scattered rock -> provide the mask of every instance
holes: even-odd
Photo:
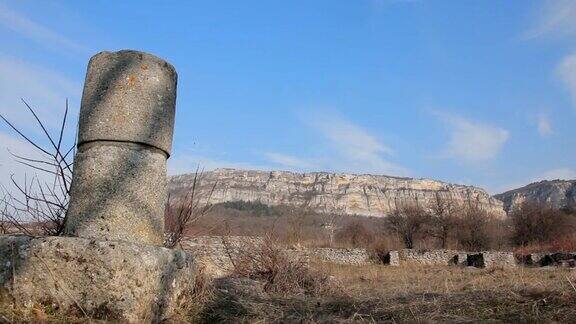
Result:
[[[467,265],[472,266],[478,268],[492,268],[496,267],[511,268],[516,267],[516,258],[512,252],[507,252],[485,251],[487,252],[473,253],[467,255]]]
[[[452,250],[424,250],[408,249],[398,250],[399,261],[413,264],[426,265],[460,265],[464,263],[466,259],[466,253],[464,252]]]

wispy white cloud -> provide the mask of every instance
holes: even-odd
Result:
[[[331,151],[331,156],[326,156],[322,159],[314,159],[321,162],[324,169],[344,172],[363,173],[389,174],[394,175],[406,175],[410,172],[405,168],[390,161],[389,158],[395,154],[394,150],[379,139],[370,131],[356,124],[333,113],[327,112],[316,112],[310,114],[304,118],[307,124],[318,132],[321,136],[320,140],[324,140]]]
[[[564,168],[558,168],[547,170],[539,174],[528,177],[525,181],[520,181],[512,183],[505,184],[494,188],[490,191],[492,194],[501,193],[528,185],[528,184],[545,180],[576,180],[576,169],[566,167]]]
[[[311,161],[286,154],[271,152],[264,153],[264,157],[272,163],[277,164],[283,167],[285,167],[299,171],[309,170],[313,170],[316,164]]]
[[[564,83],[565,86],[571,96],[574,108],[576,109],[576,53],[564,58],[560,64],[557,69],[557,73]]]
[[[558,179],[565,180],[571,180],[576,179],[576,169],[570,168],[556,168],[558,169],[554,169],[548,170],[537,176],[532,178],[532,182],[536,181],[545,180],[554,180]]]
[[[333,115],[325,115],[321,116],[317,116],[313,119],[315,128],[319,130],[337,149],[346,155],[360,159],[372,160],[383,155],[393,155],[394,151],[389,147],[380,142],[377,138],[361,127],[343,118]]]
[[[477,163],[494,159],[502,149],[509,137],[509,131],[492,125],[472,121],[458,116],[435,112],[447,127],[450,133],[450,140],[447,145],[446,155],[459,161]]]
[[[78,53],[88,52],[88,49],[81,45],[38,23],[0,3],[0,24],[9,29],[20,34],[25,37],[49,49],[58,51],[64,53],[68,53],[71,51]]]
[[[71,108],[70,116],[76,116],[78,99],[81,92],[80,84],[74,82],[65,77],[60,73],[33,65],[18,59],[0,55],[0,113],[23,127],[31,126],[30,115],[20,98],[25,100],[34,107],[39,116],[48,126],[57,127],[64,111],[66,98],[70,98]],[[71,124],[76,120],[72,119]]]
[[[208,171],[220,168],[229,168],[249,170],[274,170],[274,167],[270,166],[253,164],[247,162],[233,161],[200,155],[198,155],[192,152],[184,152],[180,153],[176,152],[168,161],[168,175],[175,175],[193,172],[199,167],[202,170]]]
[[[526,39],[531,39],[543,37],[550,38],[559,38],[573,40],[576,35],[576,1],[572,0],[546,0],[540,6],[536,17],[534,26],[524,34]],[[576,109],[576,53],[572,53],[562,59],[556,70],[559,77],[560,77],[571,96],[574,108]]]
[[[537,118],[537,129],[539,134],[544,137],[551,135],[553,132],[553,130],[551,122],[547,115],[543,114],[539,114]]]
[[[409,170],[388,160],[394,155],[394,150],[380,140],[372,133],[366,129],[354,123],[331,112],[325,112],[314,111],[301,116],[304,124],[316,131],[319,137],[310,139],[309,144],[323,147],[318,156],[295,156],[277,152],[268,152],[263,155],[272,164],[281,166],[282,168],[297,171],[324,171],[358,173],[385,174],[402,176],[409,175]]]
[[[42,145],[46,145],[46,139],[30,113],[20,99],[25,99],[34,109],[50,133],[57,137],[64,111],[66,98],[72,98],[68,118],[68,127],[65,133],[64,145],[67,149],[74,141],[77,111],[75,104],[80,93],[79,85],[69,80],[57,72],[35,66],[18,59],[0,55],[0,113],[13,123],[30,138]],[[9,152],[30,158],[38,158],[38,152],[28,143],[21,138],[0,120],[0,183],[6,186],[10,186],[10,177],[13,173],[18,181],[22,181],[25,174],[29,177],[36,174],[44,180],[48,179],[48,175],[16,162]]]
[[[549,37],[566,37],[576,35],[576,1],[572,0],[545,0],[538,9],[538,13],[534,25],[524,34],[525,38],[529,39],[546,36]]]
[[[406,169],[389,161],[385,156],[390,156],[395,153],[391,148],[383,143],[367,130],[343,118],[333,115],[325,114],[312,119],[314,122],[312,126],[316,128],[328,141],[330,146],[335,150],[337,157],[333,159],[332,167],[338,169],[342,169],[348,172],[355,172],[378,173],[398,175],[404,175],[408,172]]]

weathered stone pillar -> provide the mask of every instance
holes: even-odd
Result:
[[[166,197],[166,161],[171,151],[175,109],[177,74],[172,65],[152,55],[136,51],[124,50],[117,52],[101,52],[92,57],[89,63],[81,103],[77,146],[70,200],[65,229],[66,235],[105,240],[120,240],[146,244],[163,245],[164,220],[163,216]]]

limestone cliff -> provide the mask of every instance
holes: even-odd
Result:
[[[285,205],[311,208],[319,212],[331,212],[369,216],[386,216],[395,208],[396,204],[411,203],[428,204],[435,200],[437,195],[441,198],[459,203],[474,203],[498,216],[504,216],[502,202],[491,197],[482,189],[470,186],[456,185],[433,180],[404,178],[375,175],[360,175],[319,172],[309,173],[297,173],[282,171],[256,171],[225,169],[218,169],[204,174],[199,188],[201,192],[207,192],[217,183],[210,203],[218,203],[232,201],[256,201],[269,205]],[[168,188],[173,197],[181,196],[191,189],[194,177],[193,173],[171,177]]]
[[[202,192],[210,191],[216,181],[216,187],[211,200],[212,204],[231,201],[256,201],[269,205],[282,205],[306,207],[325,213],[334,212],[338,213],[380,217],[389,214],[397,204],[416,202],[422,204],[427,204],[433,201],[437,194],[440,198],[460,203],[473,203],[499,216],[504,216],[502,202],[493,198],[482,189],[470,186],[451,184],[433,180],[405,178],[376,175],[359,175],[318,172],[310,173],[297,173],[281,171],[255,171],[228,169],[219,169],[205,173],[199,187]],[[172,196],[177,197],[187,192],[192,186],[194,174],[172,176],[169,182],[169,189]]]
[[[556,180],[548,181],[544,181],[536,182],[520,188],[512,190],[497,195],[494,197],[504,202],[504,209],[508,212],[520,204],[525,201],[531,201],[541,203],[546,203],[550,204],[555,208],[563,208],[576,209],[576,180]]]

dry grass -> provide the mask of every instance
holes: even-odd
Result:
[[[213,278],[210,277],[204,267],[200,266],[196,277],[194,290],[189,300],[183,301],[183,305],[169,321],[171,323],[186,323],[190,322],[194,323],[200,321],[202,314],[205,310],[206,305],[215,298],[214,285]]]
[[[199,276],[196,297],[170,322],[276,323],[425,322],[532,322],[573,322],[576,315],[576,271],[564,268],[541,269],[535,268],[499,269],[473,269],[440,266],[434,267],[412,266],[391,267],[376,265],[350,266],[320,263],[311,265],[313,270],[332,277],[331,281],[341,287],[328,293],[314,294],[264,289],[266,279],[225,278],[213,284],[207,277]],[[83,322],[81,317],[65,317],[47,306],[35,305],[25,312],[0,307],[0,322]]]
[[[572,322],[576,315],[576,290],[569,282],[576,283],[576,274],[573,270],[563,269],[542,270],[521,268],[513,270],[494,269],[490,270],[473,270],[454,267],[387,267],[375,265],[367,266],[343,266],[328,264],[316,264],[317,268],[332,275],[345,290],[329,296],[311,296],[283,294],[268,294],[264,297],[237,296],[225,303],[215,302],[204,315],[205,319],[226,322],[294,322],[317,323],[382,322]]]
[[[548,270],[519,268],[512,270],[497,269],[485,270],[473,270],[455,267],[408,267],[388,268],[377,266],[356,267],[332,266],[324,265],[331,273],[341,280],[351,297],[361,302],[351,308],[358,308],[355,312],[364,313],[376,321],[386,320],[397,321],[466,321],[491,320],[508,322],[543,321],[572,321],[576,313],[576,291],[569,282],[575,282],[576,274],[573,270],[561,269]]]
[[[56,308],[52,305],[48,304],[44,305],[38,304],[29,305],[29,307],[23,308],[15,308],[0,295],[0,323],[84,323],[88,320],[80,315],[78,316],[70,314],[63,314]],[[90,320],[91,323],[105,323],[105,321],[99,320]]]
[[[284,246],[280,245],[271,235],[266,235],[261,242],[254,245],[250,244],[249,245],[236,247],[233,251],[231,247],[227,247],[228,253],[233,266],[232,276],[242,278],[246,278],[261,281],[264,285],[263,287],[266,292],[277,293],[302,294],[315,295],[330,293],[335,289],[329,281],[328,276],[325,272],[318,268],[312,268],[307,261],[299,257],[288,254]]]

